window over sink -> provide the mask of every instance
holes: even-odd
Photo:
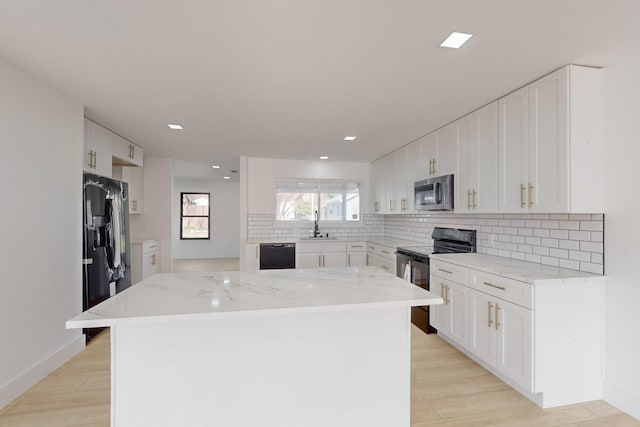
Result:
[[[314,221],[316,209],[318,212],[320,221],[342,222],[346,223],[360,221],[360,189],[361,185],[360,181],[337,180],[276,180],[276,221]]]

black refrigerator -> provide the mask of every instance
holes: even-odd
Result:
[[[131,261],[129,227],[128,196],[128,183],[86,173],[83,178],[83,311],[84,311],[131,286]],[[97,335],[103,328],[84,329],[88,341]]]

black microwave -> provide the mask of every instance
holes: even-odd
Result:
[[[454,209],[454,175],[450,174],[418,181],[414,183],[414,190],[415,210],[448,211]]]

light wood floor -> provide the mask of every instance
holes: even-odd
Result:
[[[411,422],[412,427],[441,426],[445,427],[462,426],[538,426],[593,427],[598,426],[625,427],[640,426],[640,422],[601,401],[542,410],[444,341],[435,335],[426,335],[414,327],[412,334]],[[83,351],[8,405],[0,410],[0,427],[109,426],[110,410],[110,351],[109,330],[94,339]],[[199,261],[179,267],[197,270],[207,264],[218,271],[231,265],[228,261]]]

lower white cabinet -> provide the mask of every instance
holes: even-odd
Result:
[[[256,271],[260,269],[260,250],[259,244],[245,244],[245,271]]]
[[[430,262],[431,291],[442,297],[445,304],[431,306],[431,324],[438,329],[438,334],[490,371],[543,408],[578,403],[602,398],[602,350],[604,277],[545,267],[535,264],[478,254],[432,255]]]
[[[395,248],[368,241],[367,246],[367,265],[377,267],[385,271],[395,275],[397,270]]]
[[[470,289],[470,328],[469,351],[528,391],[532,391],[532,325],[533,311],[482,292]]]
[[[342,241],[334,241],[330,242],[305,242],[296,244],[296,268],[327,268],[346,267],[346,242]]]
[[[347,267],[352,267],[367,266],[367,246],[366,242],[356,242],[349,241],[347,244]]]
[[[144,240],[146,241],[135,242],[131,244],[132,252],[132,284],[139,282],[147,277],[161,272],[161,255],[160,240]]]
[[[466,283],[457,283],[435,274],[431,276],[431,292],[435,293],[443,298],[444,303],[441,305],[435,305],[431,307],[431,317],[430,322],[432,326],[438,329],[439,333],[446,335],[460,345],[467,346],[469,334],[468,331],[468,298],[469,290]]]

